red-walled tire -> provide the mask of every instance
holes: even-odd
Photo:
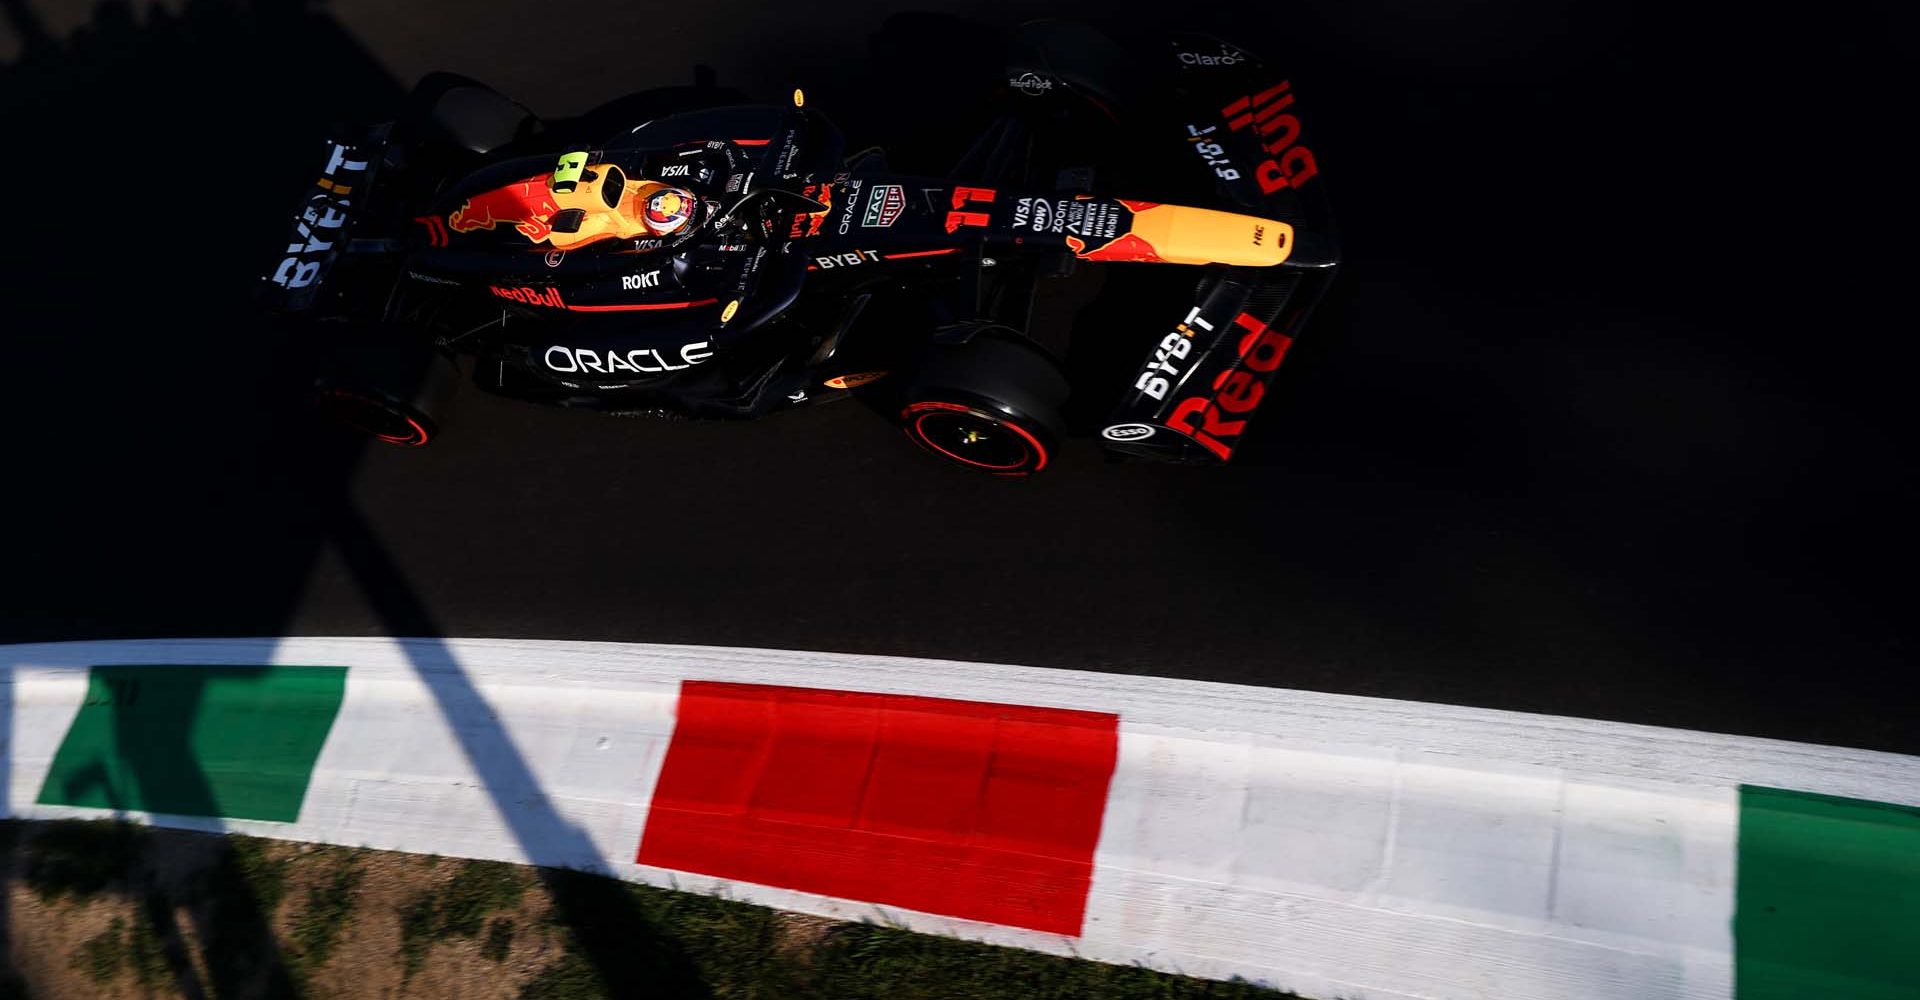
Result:
[[[429,345],[401,344],[359,345],[344,351],[314,383],[313,400],[319,410],[330,419],[383,442],[408,447],[424,446],[439,435],[442,424],[441,413],[461,378],[454,361]]]
[[[962,345],[938,345],[928,357],[910,390],[900,416],[905,435],[928,452],[960,467],[1007,478],[1022,478],[1044,470],[1052,461],[1065,428],[1059,414],[1068,394],[1067,382],[1054,361],[1036,345],[1012,333],[981,333]]]
[[[986,405],[933,400],[923,400],[908,404],[902,415],[907,436],[927,451],[962,467],[1000,476],[1020,478],[1042,470],[1050,462],[1053,450],[1038,427]]]

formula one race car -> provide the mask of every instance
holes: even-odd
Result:
[[[980,96],[995,113],[973,147],[945,177],[893,173],[878,147],[847,158],[840,133],[795,90],[789,103],[756,106],[710,84],[634,94],[575,119],[545,121],[479,83],[443,73],[425,79],[397,120],[328,142],[283,253],[262,280],[271,308],[326,349],[313,389],[326,410],[386,442],[422,446],[439,432],[438,407],[458,380],[536,403],[670,416],[741,419],[858,395],[897,419],[912,440],[952,463],[1009,477],[1043,470],[1063,438],[1068,383],[1052,354],[1024,334],[1038,285],[1088,263],[1191,268],[1192,294],[1138,320],[1157,336],[1100,435],[1112,451],[1171,460],[1226,461],[1338,259],[1292,85],[1242,50],[1207,37],[1173,34],[1131,51],[1079,24],[1038,21],[1008,39],[1005,85]]]

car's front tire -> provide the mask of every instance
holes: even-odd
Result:
[[[1059,414],[1068,394],[1068,385],[1056,362],[1037,345],[1009,331],[982,331],[962,344],[935,344],[909,390],[900,418],[905,435],[930,453],[961,467],[1006,478],[1022,478],[1044,470],[1053,460],[1065,427]]]

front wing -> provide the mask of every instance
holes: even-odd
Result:
[[[1254,410],[1260,405],[1276,371],[1332,273],[1332,268],[1227,269],[1203,283],[1193,305],[1168,325],[1129,392],[1100,436],[1109,449],[1142,457],[1176,461],[1227,461],[1232,455]]]
[[[1229,460],[1273,380],[1276,370],[1338,268],[1339,252],[1320,170],[1301,120],[1301,101],[1291,83],[1240,49],[1201,36],[1179,35],[1171,47],[1168,82],[1175,118],[1157,123],[1157,141],[1187,147],[1179,159],[1213,186],[1224,208],[1289,224],[1294,244],[1284,264],[1271,267],[1213,267],[1192,301],[1165,316],[1165,332],[1154,344],[1100,435],[1114,451],[1165,460],[1212,462]]]

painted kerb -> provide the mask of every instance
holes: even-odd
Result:
[[[1238,976],[1319,998],[1914,997],[1920,771],[1915,758],[1699,733],[1376,699],[999,665],[745,649],[494,640],[263,639],[0,646],[7,814],[35,818],[120,815],[173,826],[581,868],[796,910],[1217,978]]]

